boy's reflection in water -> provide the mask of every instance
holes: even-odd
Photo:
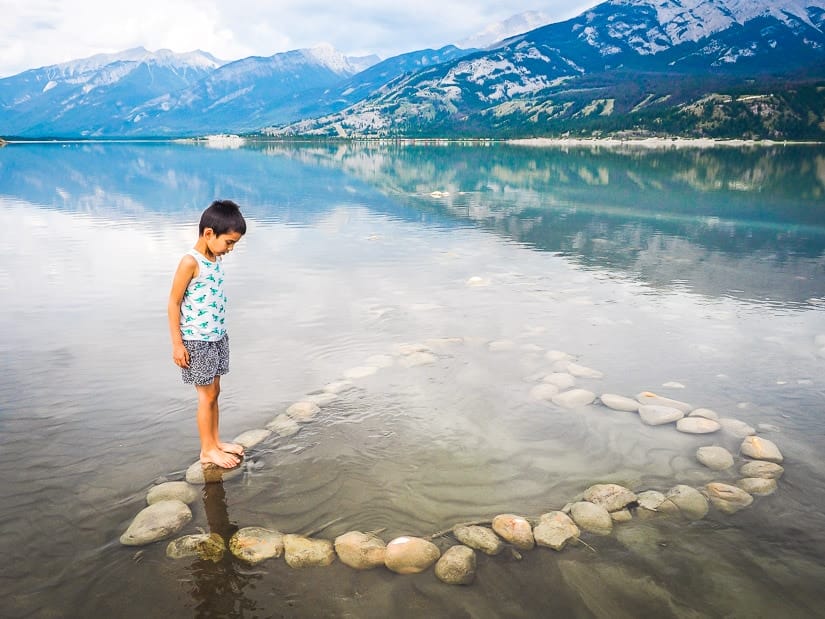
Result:
[[[256,611],[257,604],[243,595],[244,589],[251,581],[260,579],[261,575],[238,572],[240,566],[228,549],[229,538],[239,529],[229,518],[224,487],[221,481],[204,484],[203,499],[210,534],[219,534],[228,548],[219,562],[198,559],[193,562],[192,567],[193,586],[191,594],[195,603],[195,618],[234,617],[248,616],[248,611]]]

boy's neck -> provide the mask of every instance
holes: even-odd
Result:
[[[200,236],[195,244],[194,249],[197,251],[210,261],[215,262],[216,258],[215,254],[211,252],[209,248],[206,240],[204,236]]]

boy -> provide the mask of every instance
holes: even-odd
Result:
[[[246,223],[237,204],[228,200],[215,200],[202,214],[199,225],[199,237],[194,247],[181,259],[174,277],[169,298],[168,313],[173,360],[182,370],[183,383],[194,384],[198,395],[197,421],[201,445],[200,462],[204,464],[211,463],[223,468],[231,468],[239,464],[244,451],[240,445],[220,442],[218,433],[220,376],[229,372],[229,342],[225,327],[226,296],[223,289],[224,276],[220,258],[231,251],[246,232]]]

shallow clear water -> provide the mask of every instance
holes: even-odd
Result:
[[[825,352],[814,340],[825,333],[825,152],[817,147],[658,151],[414,145],[271,145],[224,151],[170,144],[51,144],[0,148],[0,330],[0,458],[5,482],[0,488],[0,591],[7,616],[475,616],[811,616],[821,612],[825,548],[825,466],[822,462]],[[765,428],[787,457],[779,491],[731,517],[714,511],[698,524],[667,519],[618,525],[613,535],[556,553],[542,548],[516,558],[480,556],[477,580],[470,588],[448,587],[430,573],[403,577],[381,569],[360,574],[342,565],[296,572],[274,559],[253,568],[229,558],[218,564],[166,559],[163,541],[140,549],[121,547],[117,538],[145,503],[145,493],[159,478],[179,479],[198,453],[193,394],[171,362],[164,308],[172,273],[181,255],[193,244],[199,212],[216,196],[238,200],[249,221],[249,233],[227,260],[233,362],[221,396],[223,438],[263,426],[289,406],[377,354],[393,354],[394,364],[360,380],[290,438],[274,435],[250,452],[241,477],[208,487],[185,532],[256,525],[292,532],[307,532],[336,520],[317,534],[330,539],[346,531],[383,529],[382,536],[428,535],[457,523],[510,512],[533,516],[561,507],[594,482],[616,481],[640,490],[737,479],[734,473],[711,473],[692,457],[698,446],[719,443],[737,452],[739,440],[727,435],[689,436],[596,406],[575,413],[530,398],[530,388],[552,367],[544,352],[561,349],[605,376],[577,383],[597,393],[655,391]],[[407,368],[399,345],[423,343],[437,355],[436,364]]]

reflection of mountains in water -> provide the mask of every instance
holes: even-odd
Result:
[[[679,282],[696,291],[713,295],[729,295],[751,299],[804,302],[825,293],[825,150],[814,147],[779,147],[643,150],[531,148],[496,145],[477,147],[397,145],[377,148],[371,145],[345,144],[311,147],[269,146],[270,153],[287,153],[309,163],[335,165],[422,211],[450,215],[539,249],[562,253],[584,265],[622,271],[657,286]]]
[[[825,296],[825,150],[812,147],[733,149],[637,150],[530,148],[491,144],[486,146],[332,143],[302,145],[272,142],[245,149],[220,151],[189,145],[157,144],[89,144],[13,146],[0,152],[0,194],[50,208],[84,212],[105,219],[142,218],[146,213],[184,215],[193,219],[214,197],[230,197],[245,206],[250,217],[310,226],[339,205],[353,203],[395,218],[444,227],[475,225],[541,250],[562,253],[586,267],[611,269],[658,286],[680,282],[701,293],[803,302]]]

